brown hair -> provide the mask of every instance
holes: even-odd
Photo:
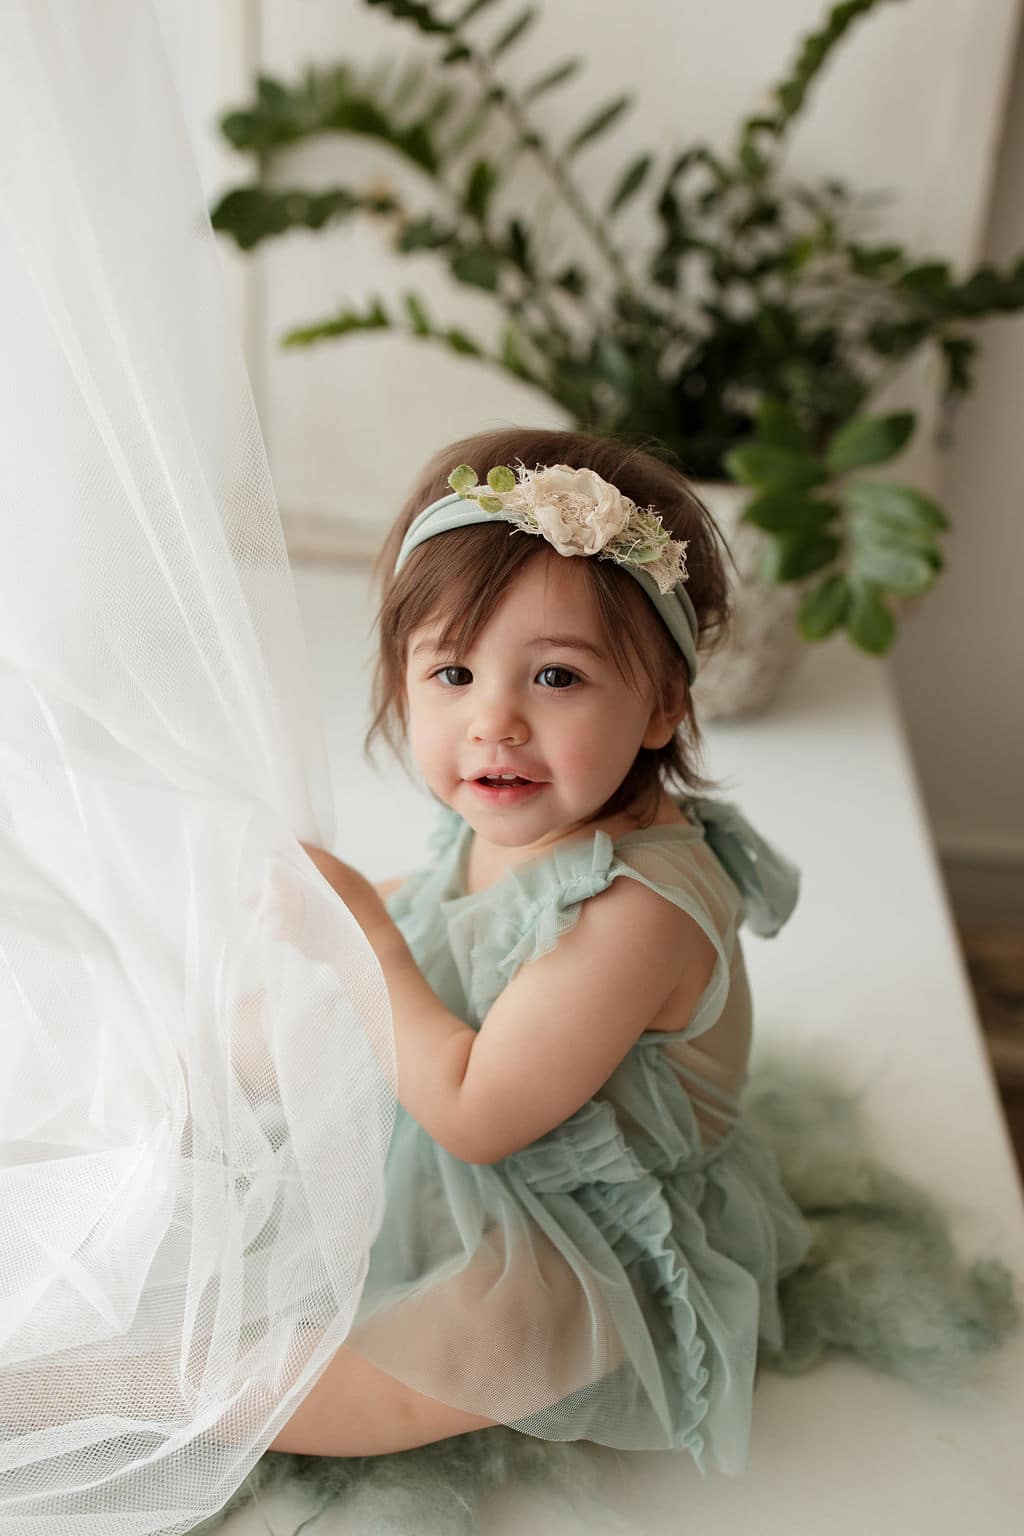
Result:
[[[447,476],[460,463],[470,464],[481,483],[492,466],[522,461],[528,468],[556,464],[590,468],[643,508],[652,505],[674,537],[688,540],[686,589],[699,620],[698,653],[706,653],[718,642],[730,618],[729,583],[719,544],[729,553],[716,524],[681,472],[657,456],[659,446],[572,431],[516,428],[479,433],[448,445],[434,455],[419,476],[381,551],[377,568],[383,591],[378,617],[379,649],[373,687],[374,717],[365,741],[368,753],[380,733],[398,754],[406,741],[405,671],[408,641],[413,631],[441,614],[446,620],[439,644],[460,654],[469,648],[526,562],[552,552],[544,539],[508,536],[508,525],[500,521],[471,525],[425,541],[413,551],[397,577],[393,568],[406,531],[417,513],[451,491]],[[641,748],[626,778],[597,815],[611,815],[646,799],[654,815],[662,781],[675,781],[684,789],[702,791],[718,786],[696,772],[703,741],[695,718],[684,658],[639,585],[611,560],[581,560],[590,582],[602,635],[620,672],[630,686],[638,687],[637,666],[653,687],[657,704],[666,705],[684,689],[685,715],[672,740],[660,749]]]

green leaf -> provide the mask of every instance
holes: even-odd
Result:
[[[898,286],[914,294],[937,299],[942,297],[949,291],[950,285],[948,264],[940,262],[928,262],[906,269],[900,277]]]
[[[949,519],[937,504],[925,494],[906,484],[857,480],[844,485],[841,494],[843,503],[850,513],[860,513],[879,518],[896,526],[902,525],[923,530],[944,530],[950,527]]]
[[[759,565],[759,573],[762,579],[778,583],[798,581],[835,561],[842,547],[841,540],[834,535],[823,532],[808,533],[786,533],[775,536],[762,550]]]
[[[485,95],[471,105],[462,123],[447,136],[443,148],[446,160],[450,163],[478,138],[495,108],[495,98],[491,95]]]
[[[453,254],[449,263],[450,272],[460,282],[492,292],[498,290],[500,270],[500,259],[492,250],[484,248],[462,248]]]
[[[856,546],[851,568],[851,578],[858,581],[875,583],[889,591],[907,595],[920,594],[933,585],[936,573],[930,562],[918,553],[900,548],[895,545],[869,544]]]
[[[280,341],[285,348],[309,345],[319,340],[346,335],[354,331],[365,331],[391,328],[392,323],[379,299],[374,299],[368,311],[362,315],[350,310],[343,311],[332,319],[308,326],[295,328],[285,333]]]
[[[835,474],[840,474],[867,464],[880,462],[896,456],[913,435],[916,420],[914,412],[898,412],[878,417],[858,416],[847,422],[831,437],[826,450],[826,465]]]
[[[900,559],[909,555],[916,561],[921,561],[934,573],[943,568],[942,556],[931,535],[905,530],[896,531],[872,521],[853,519],[846,524],[850,554],[850,565],[863,574],[865,580],[875,580],[881,585],[891,585],[893,590],[904,590],[899,581],[891,584],[886,582],[881,574],[884,560],[889,556]],[[902,579],[912,582],[924,582],[922,590],[931,585],[923,568],[919,567],[914,571],[907,571]]]
[[[864,339],[867,345],[882,356],[888,358],[896,358],[908,356],[929,336],[933,328],[933,321],[929,318],[918,318],[893,321],[875,321],[868,326]]]
[[[457,466],[448,476],[448,484],[457,492],[464,492],[474,487],[477,482],[476,471],[470,466],[464,463]]]
[[[424,249],[438,249],[450,244],[454,237],[454,233],[452,229],[436,222],[432,214],[428,214],[409,220],[404,224],[396,241],[396,249],[403,253]]]
[[[638,191],[646,179],[653,163],[653,155],[645,154],[638,158],[629,166],[617,185],[607,205],[606,212],[607,217],[614,216]]]
[[[582,67],[582,59],[574,58],[564,62],[545,74],[522,92],[522,99],[524,103],[529,103],[545,92],[556,87],[577,72]]]
[[[499,180],[497,168],[485,157],[474,162],[469,175],[463,197],[463,206],[470,215],[481,222],[485,219],[490,201]]]
[[[434,127],[443,122],[459,97],[457,92],[453,88],[443,87],[434,96],[422,115],[420,121],[428,128]]]
[[[566,158],[570,158],[595,138],[607,131],[622,114],[631,106],[633,98],[629,94],[620,96],[599,109],[584,125],[569,142],[564,152]]]
[[[783,270],[791,274],[797,274],[817,252],[819,248],[818,241],[812,233],[795,239],[789,243],[781,254],[781,265]]]
[[[812,532],[830,523],[840,510],[838,503],[790,492],[773,491],[759,496],[746,507],[740,519],[768,532]]]
[[[895,621],[876,590],[869,586],[854,586],[852,600],[846,621],[846,628],[853,641],[864,651],[875,654],[884,654],[891,647],[895,634]]]
[[[516,42],[535,21],[538,13],[536,9],[528,6],[499,37],[489,51],[489,56],[492,61],[496,59]]]
[[[520,220],[514,218],[509,220],[507,227],[506,252],[508,260],[528,277],[531,273],[531,251],[530,246],[531,236]]]
[[[827,477],[824,467],[818,460],[796,450],[758,442],[748,442],[731,449],[724,457],[723,461],[728,473],[738,482],[756,485],[772,491],[798,491],[823,483]]]
[[[939,343],[946,365],[946,395],[965,394],[971,389],[974,381],[973,377],[972,364],[977,352],[977,342],[972,338],[961,336],[948,335],[940,338]]]
[[[867,247],[851,242],[845,247],[853,269],[860,276],[875,277],[883,273],[887,267],[891,267],[896,263],[902,261],[904,256],[903,250],[898,246]]]
[[[769,168],[770,163],[767,158],[756,149],[749,139],[745,139],[740,145],[739,158],[743,169],[750,179],[756,181],[764,177]]]
[[[786,126],[799,114],[804,105],[810,86],[850,26],[875,6],[880,0],[845,0],[830,7],[821,30],[803,38],[797,58],[788,77],[775,87],[772,93],[779,105],[772,127],[780,138]]]
[[[453,24],[442,20],[434,15],[429,5],[416,0],[364,0],[369,7],[386,10],[396,19],[410,22],[419,30],[428,34],[449,34],[453,29]]]
[[[422,119],[409,122],[404,100],[393,110],[376,102],[369,87],[348,64],[319,69],[310,67],[296,86],[285,87],[267,77],[260,77],[256,107],[227,114],[221,121],[222,133],[237,147],[268,157],[291,145],[322,133],[354,133],[383,141],[433,176],[439,171],[439,158],[430,133],[429,121]]]
[[[805,430],[792,406],[776,398],[766,396],[760,401],[756,421],[757,436],[760,441],[780,447],[799,450],[811,449],[811,435]]]
[[[412,324],[414,332],[418,335],[429,335],[431,331],[431,325],[425,308],[422,302],[414,292],[407,292],[404,296],[404,303]]]
[[[466,333],[457,328],[450,328],[441,334],[455,352],[465,355],[482,356],[482,349]]]
[[[295,188],[272,191],[259,186],[232,188],[210,211],[214,230],[231,235],[242,250],[249,250],[264,240],[298,227],[318,230],[333,221],[348,218],[362,208],[375,212],[397,212],[400,206],[390,197],[363,197],[344,188],[312,193]]]
[[[833,574],[803,599],[797,612],[797,625],[802,635],[809,640],[820,640],[842,624],[850,607],[851,593],[845,577],[841,574]]]
[[[514,473],[508,466],[500,465],[491,468],[487,475],[487,482],[490,488],[497,493],[507,493],[513,491],[516,486],[516,479]]]
[[[576,297],[580,297],[585,294],[588,284],[587,274],[580,268],[571,264],[555,277],[554,281],[557,286]]]
[[[502,333],[500,352],[500,361],[507,370],[521,378],[536,382],[533,378],[532,372],[522,355],[519,345],[519,339],[515,330],[512,326],[507,326]]]

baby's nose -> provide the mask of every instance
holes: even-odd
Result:
[[[506,704],[494,703],[476,708],[468,728],[469,739],[473,742],[482,744],[523,745],[529,737],[529,728],[521,713]]]

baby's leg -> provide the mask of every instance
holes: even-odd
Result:
[[[308,1455],[337,1456],[377,1455],[411,1448],[493,1425],[497,1421],[468,1413],[417,1392],[375,1366],[348,1347],[343,1345],[268,1449]]]
[[[556,1247],[532,1223],[517,1239],[494,1227],[462,1270],[397,1304],[380,1310],[358,1324],[271,1447],[308,1454],[345,1455],[382,1453],[529,1417],[615,1370],[622,1360],[621,1343],[591,1280],[584,1284]],[[446,1402],[420,1391],[420,1386],[443,1395]]]

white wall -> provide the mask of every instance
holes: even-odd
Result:
[[[974,393],[959,414],[940,489],[954,520],[945,575],[908,625],[894,659],[897,680],[932,819],[948,862],[1016,864],[1024,877],[1024,441],[1021,424],[1024,389],[1024,315],[986,323],[982,334],[983,356]],[[984,259],[1004,267],[1024,249],[1024,40],[1022,31],[982,252]]]
[[[449,281],[429,257],[398,258],[388,252],[387,229],[362,221],[314,235],[294,234],[243,263],[225,247],[247,335],[248,356],[279,496],[286,515],[323,515],[345,530],[349,547],[373,548],[422,459],[446,438],[502,422],[556,423],[561,417],[553,403],[485,366],[422,344],[383,335],[283,353],[276,342],[285,329],[378,293],[388,300],[415,286],[438,316],[491,341],[497,324],[490,300]],[[1024,441],[1011,414],[1024,386],[1020,320],[988,326],[978,392],[959,422],[954,452],[940,459],[927,432],[920,433],[900,472],[940,491],[956,520],[944,577],[905,623],[893,662],[937,839],[943,851],[1024,859],[1021,711],[1013,696],[1011,658],[1024,655],[1024,608],[1010,586],[1021,566],[1019,503],[1024,484]],[[1020,0],[913,0],[885,6],[852,31],[818,89],[791,146],[790,163],[796,175],[839,174],[857,186],[891,193],[878,227],[926,253],[940,252],[964,267],[983,254],[1002,261],[1024,246],[1020,188],[1024,157],[1020,69],[1011,120],[1005,118]],[[547,0],[538,25],[505,59],[520,79],[532,79],[553,61],[581,51],[588,65],[576,80],[544,101],[543,122],[558,143],[600,102],[628,86],[639,98],[635,112],[576,162],[580,179],[596,205],[634,152],[704,138],[721,143],[791,60],[800,40],[826,13],[826,0],[720,1],[592,0],[577,5]],[[305,63],[407,57],[423,49],[413,32],[355,0],[224,0],[212,10],[200,0],[173,0],[174,23],[181,48],[205,48],[192,112],[243,99],[245,74],[252,64],[289,78]],[[383,149],[337,137],[297,151],[280,168],[283,182],[393,185],[427,208],[431,190]],[[923,359],[889,393],[888,400],[924,404],[938,373],[935,363]],[[547,194],[524,166],[505,195],[530,205]],[[211,195],[233,175],[223,154],[204,159]],[[479,29],[493,35],[517,10],[506,2]],[[630,212],[639,247],[649,245],[650,228]]]

